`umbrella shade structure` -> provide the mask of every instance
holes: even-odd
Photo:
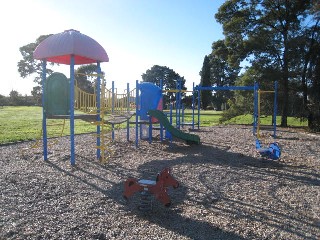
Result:
[[[74,56],[74,65],[88,64],[100,62],[109,62],[109,58],[105,50],[98,42],[86,35],[81,33],[76,30],[71,29],[65,31],[61,33],[55,34],[47,38],[38,45],[33,54],[34,58],[40,60],[46,60],[49,62],[71,65],[71,56]]]
[[[76,30],[71,29],[60,33],[49,36],[38,45],[33,54],[34,59],[42,60],[42,89],[43,95],[42,99],[43,113],[42,129],[43,141],[43,154],[45,162],[48,158],[47,145],[47,125],[46,121],[48,112],[47,111],[46,106],[57,105],[58,111],[52,111],[55,113],[61,113],[60,109],[64,109],[63,113],[68,113],[68,117],[70,118],[70,147],[71,157],[70,161],[71,165],[75,165],[74,127],[74,121],[75,117],[74,112],[74,65],[89,64],[97,63],[96,97],[97,101],[97,113],[96,120],[100,121],[100,78],[101,73],[100,62],[109,62],[108,56],[105,50],[98,42]],[[69,86],[61,84],[62,83],[56,80],[48,83],[46,79],[46,66],[47,62],[51,62],[56,63],[70,65],[70,77]],[[97,158],[100,159],[100,126],[97,125]],[[65,90],[69,89],[69,95],[64,94],[69,97],[69,101],[63,101],[61,105],[62,96],[59,97],[59,92],[65,92]],[[51,91],[48,91],[49,95],[45,97],[47,86],[58,86],[62,88],[62,90],[56,88]],[[54,102],[49,104],[47,100],[54,100]]]

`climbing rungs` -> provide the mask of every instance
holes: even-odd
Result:
[[[113,140],[109,137],[111,136],[107,136],[110,134],[106,135],[108,134],[92,134],[92,136],[96,137],[105,138],[103,139],[112,141]]]
[[[97,149],[104,150],[112,150],[112,147],[109,145],[101,145],[99,146],[93,146]]]

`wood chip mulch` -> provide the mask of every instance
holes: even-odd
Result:
[[[217,126],[203,128],[191,132],[200,136],[201,145],[188,145],[182,140],[174,139],[172,143],[159,141],[159,132],[154,131],[154,138],[151,145],[146,141],[139,141],[139,148],[135,148],[133,130],[131,131],[130,142],[126,142],[125,131],[121,130],[115,133],[116,138],[112,146],[114,154],[105,165],[96,160],[95,138],[92,134],[77,135],[75,139],[76,157],[76,167],[70,167],[69,137],[61,138],[49,148],[49,161],[43,161],[41,149],[22,150],[32,146],[31,142],[19,143],[0,147],[0,184],[1,188],[0,209],[0,239],[166,239],[320,239],[320,135],[306,133],[295,129],[279,128],[277,140],[283,152],[279,161],[274,161],[261,158],[256,151],[252,128],[248,126]],[[130,177],[155,180],[157,173],[167,166],[171,167],[173,175],[181,185],[176,189],[168,189],[172,203],[168,209],[158,201],[152,198],[152,210],[145,212],[138,209],[140,198],[138,192],[127,201],[122,197],[125,180]],[[266,145],[274,140],[268,136],[270,132],[264,131],[262,144]]]

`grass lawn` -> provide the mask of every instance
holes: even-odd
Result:
[[[41,135],[42,123],[42,107],[4,107],[0,109],[0,144],[21,141],[38,139]],[[63,128],[63,124],[64,120],[58,119],[48,119],[47,121],[48,137],[53,137],[60,136]],[[80,120],[75,120],[75,133],[78,134],[83,133],[94,132],[96,128],[95,126],[87,122]],[[69,120],[66,120],[65,123],[64,130],[62,135],[70,135],[70,127]]]
[[[13,142],[37,139],[41,137],[42,121],[42,107],[2,107],[0,110],[0,144],[3,144]],[[200,111],[200,126],[211,126],[219,124],[219,120],[223,112],[207,110],[209,111]],[[63,120],[59,119],[48,119],[47,121],[48,137],[55,137],[60,136],[63,128]],[[75,122],[75,134],[87,133],[96,131],[96,126],[84,121],[76,119]],[[238,116],[223,124],[252,124],[253,119],[251,115],[241,115],[243,116]],[[305,127],[307,122],[300,122],[299,119],[288,117],[288,125],[291,126]],[[192,110],[186,110],[183,122],[192,122]],[[70,130],[69,120],[66,120],[62,135],[70,135]],[[261,124],[271,125],[271,116],[261,117]],[[197,122],[197,111],[195,111],[195,122]],[[280,117],[277,117],[277,122],[280,123]]]

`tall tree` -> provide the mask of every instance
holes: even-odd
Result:
[[[37,60],[33,58],[33,53],[38,45],[45,39],[53,34],[48,34],[50,35],[42,35],[37,38],[35,42],[31,43],[30,43],[19,48],[19,50],[22,56],[22,58],[18,63],[17,65],[19,74],[23,78],[25,78],[33,75],[34,76],[34,80],[33,81],[38,85],[42,84],[41,83],[41,78],[42,68],[41,61]],[[48,66],[46,70],[47,75],[49,75],[53,72]],[[32,91],[35,93],[39,90],[37,85]],[[53,66],[54,64],[55,63],[51,63],[48,65]]]
[[[201,78],[200,82],[201,86],[206,87],[211,87],[211,78],[210,61],[209,57],[206,55],[204,58],[202,69],[199,74],[200,74]],[[202,108],[205,109],[211,104],[212,100],[212,91],[201,91],[201,100]]]
[[[228,86],[232,86],[234,85],[239,73],[239,67],[233,67],[229,64],[228,59],[228,49],[225,44],[224,40],[218,40],[212,44],[212,53],[210,54],[211,76],[211,81],[212,85],[217,87]],[[233,91],[216,91],[213,96],[213,101],[216,108],[220,111],[222,103],[226,103],[228,99],[230,99],[233,95]]]
[[[318,30],[318,34],[316,44],[314,44],[309,66],[308,71],[308,107],[308,125],[311,130],[319,132],[320,130],[320,53],[319,55],[320,49],[320,35]]]
[[[296,37],[303,23],[306,19],[308,10],[312,7],[311,0],[302,1],[280,0],[228,0],[219,8],[219,12],[215,16],[218,22],[223,25],[226,46],[230,49],[229,54],[229,63],[239,66],[242,61],[246,59],[249,61],[262,61],[267,65],[280,66],[282,76],[279,80],[282,100],[282,111],[281,126],[287,126],[287,122],[289,102],[289,83],[290,77],[289,72],[291,60],[289,54],[294,47],[291,40]]]
[[[40,84],[41,80],[42,66],[40,61],[33,58],[33,53],[38,45],[45,39],[53,34],[48,34],[50,35],[42,35],[37,38],[35,42],[31,43],[30,43],[19,48],[19,50],[22,56],[22,59],[18,62],[17,67],[21,77],[24,78],[34,74],[34,82],[38,84]],[[51,74],[52,70],[48,68],[47,69],[47,74]],[[53,64],[55,63],[50,63],[51,66],[55,65]]]
[[[151,82],[159,86],[160,86],[160,82],[162,79],[163,89],[165,90],[176,89],[176,87],[177,81],[181,80],[181,88],[182,90],[186,90],[184,77],[182,77],[177,73],[173,70],[165,66],[154,65],[151,69],[148,69],[145,74],[144,72],[142,75],[142,80],[145,82]],[[164,106],[168,101],[176,99],[175,98],[175,93],[171,92],[167,92],[165,93],[164,94]],[[182,97],[184,97],[186,93],[182,93]]]

